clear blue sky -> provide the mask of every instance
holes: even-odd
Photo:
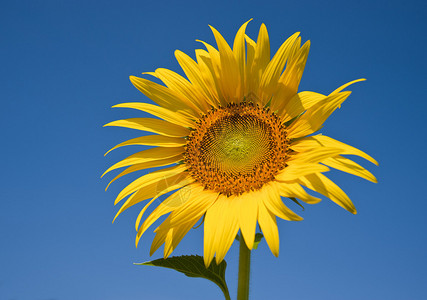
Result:
[[[118,119],[138,116],[137,112],[109,107],[120,102],[147,101],[129,82],[128,76],[162,67],[181,72],[172,54],[176,48],[193,55],[199,39],[214,43],[208,24],[215,26],[230,41],[241,24],[251,18],[247,33],[254,38],[261,23],[266,23],[274,51],[292,33],[300,30],[304,41],[310,38],[312,47],[300,89],[328,93],[343,83],[362,77],[369,80],[352,86],[353,94],[326,124],[321,132],[367,151],[380,162],[380,167],[358,160],[378,177],[378,185],[336,171],[331,176],[351,197],[359,212],[355,217],[328,200],[302,211],[293,206],[306,220],[296,223],[279,221],[281,248],[279,258],[273,257],[264,241],[253,254],[251,299],[319,299],[372,300],[427,299],[427,199],[425,195],[426,171],[426,51],[427,7],[424,1],[139,1],[1,1],[0,8],[1,155],[0,248],[0,300],[64,300],[221,299],[221,290],[208,281],[188,278],[171,270],[131,265],[150,259],[148,253],[153,234],[147,233],[138,249],[134,247],[134,221],[140,209],[134,208],[123,214],[113,226],[111,221],[118,208],[113,206],[115,195],[130,179],[119,180],[107,193],[103,191],[111,176],[101,180],[99,175],[113,163],[133,153],[134,149],[116,150],[104,159],[106,150],[125,139],[138,136],[136,131],[117,128],[102,128],[103,124]],[[176,250],[176,254],[202,254],[202,231],[200,227],[188,235]],[[234,244],[226,257],[229,265],[227,277],[232,295],[235,299],[238,248]]]

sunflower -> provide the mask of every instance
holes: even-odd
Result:
[[[284,204],[281,196],[311,204],[319,203],[320,199],[309,194],[308,189],[323,195],[355,215],[356,209],[347,195],[334,183],[323,174],[333,168],[376,182],[375,178],[369,171],[342,155],[357,155],[377,165],[373,158],[360,150],[324,135],[315,134],[331,114],[352,92],[342,90],[361,79],[346,83],[328,95],[307,91],[297,92],[309,51],[310,41],[302,45],[298,32],[288,38],[271,59],[269,39],[266,27],[262,23],[256,42],[244,33],[249,20],[237,31],[232,48],[218,31],[211,26],[218,48],[199,40],[207,50],[195,49],[196,61],[177,49],[175,55],[187,78],[167,69],[160,68],[152,72],[144,73],[162,81],[164,85],[142,78],[131,76],[130,80],[136,88],[158,105],[143,103],[125,103],[112,106],[139,110],[158,118],[135,118],[115,121],[104,125],[124,127],[154,133],[125,141],[110,150],[129,145],[142,145],[154,147],[134,154],[111,166],[104,174],[122,167],[127,167],[109,183],[129,173],[150,168],[164,167],[138,178],[123,189],[116,198],[115,204],[124,201],[115,218],[128,208],[142,201],[151,199],[141,211],[136,221],[136,246],[145,231],[158,219],[168,214],[167,218],[154,230],[156,234],[151,247],[150,256],[164,243],[164,258],[168,257],[191,228],[202,219],[204,227],[204,260],[207,267],[215,257],[217,263],[222,261],[239,231],[249,249],[253,248],[257,222],[271,251],[277,257],[279,253],[279,236],[276,217],[290,221],[298,221],[303,219]],[[173,192],[144,219],[145,210],[161,196]]]

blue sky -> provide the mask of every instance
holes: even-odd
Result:
[[[267,25],[273,52],[292,32],[301,31],[303,41],[311,39],[311,51],[300,89],[328,93],[345,82],[362,77],[369,79],[352,87],[353,94],[327,122],[321,132],[365,150],[379,161],[380,168],[357,159],[378,177],[379,183],[375,184],[336,171],[331,176],[349,195],[359,211],[355,217],[327,199],[302,211],[291,205],[306,220],[294,223],[279,221],[281,247],[279,259],[272,256],[265,242],[253,253],[251,299],[427,299],[427,228],[425,187],[427,166],[426,157],[425,119],[427,106],[425,97],[427,4],[421,1],[198,1],[46,1],[2,1],[0,5],[0,67],[1,95],[0,124],[2,131],[0,186],[0,298],[8,300],[221,299],[221,290],[208,281],[188,278],[171,270],[137,266],[131,263],[149,260],[148,253],[153,234],[147,232],[137,250],[134,245],[134,221],[140,209],[134,208],[124,213],[112,226],[111,221],[118,208],[113,206],[114,198],[130,179],[123,179],[104,192],[109,178],[98,179],[108,166],[132,153],[134,149],[115,150],[105,158],[103,154],[115,144],[138,135],[135,131],[117,128],[102,128],[103,124],[118,119],[138,116],[137,112],[109,107],[120,102],[147,101],[129,82],[128,76],[163,67],[182,73],[172,53],[177,48],[193,56],[198,38],[214,44],[208,24],[213,25],[230,41],[241,24],[251,18],[247,33],[254,38],[262,21]],[[202,254],[203,231],[199,228],[187,235],[174,254]],[[227,275],[231,296],[235,299],[238,246],[234,244],[226,257],[229,265]]]

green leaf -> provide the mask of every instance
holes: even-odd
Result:
[[[255,237],[254,246],[253,244],[253,249],[257,249],[257,248],[263,237],[263,234],[261,233],[256,233]]]
[[[163,267],[173,269],[184,274],[189,277],[195,277],[208,279],[218,285],[224,294],[226,300],[231,300],[229,293],[227,285],[225,279],[225,272],[227,264],[224,259],[218,266],[214,260],[212,262],[208,268],[205,267],[203,257],[196,255],[192,255],[190,256],[183,256],[171,257],[164,259],[163,258],[141,263],[133,263],[136,265],[143,265]]]

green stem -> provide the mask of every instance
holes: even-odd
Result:
[[[250,258],[251,252],[246,245],[242,235],[241,234],[239,239],[240,243],[239,260],[238,283],[237,300],[249,300],[249,292],[250,270]]]

